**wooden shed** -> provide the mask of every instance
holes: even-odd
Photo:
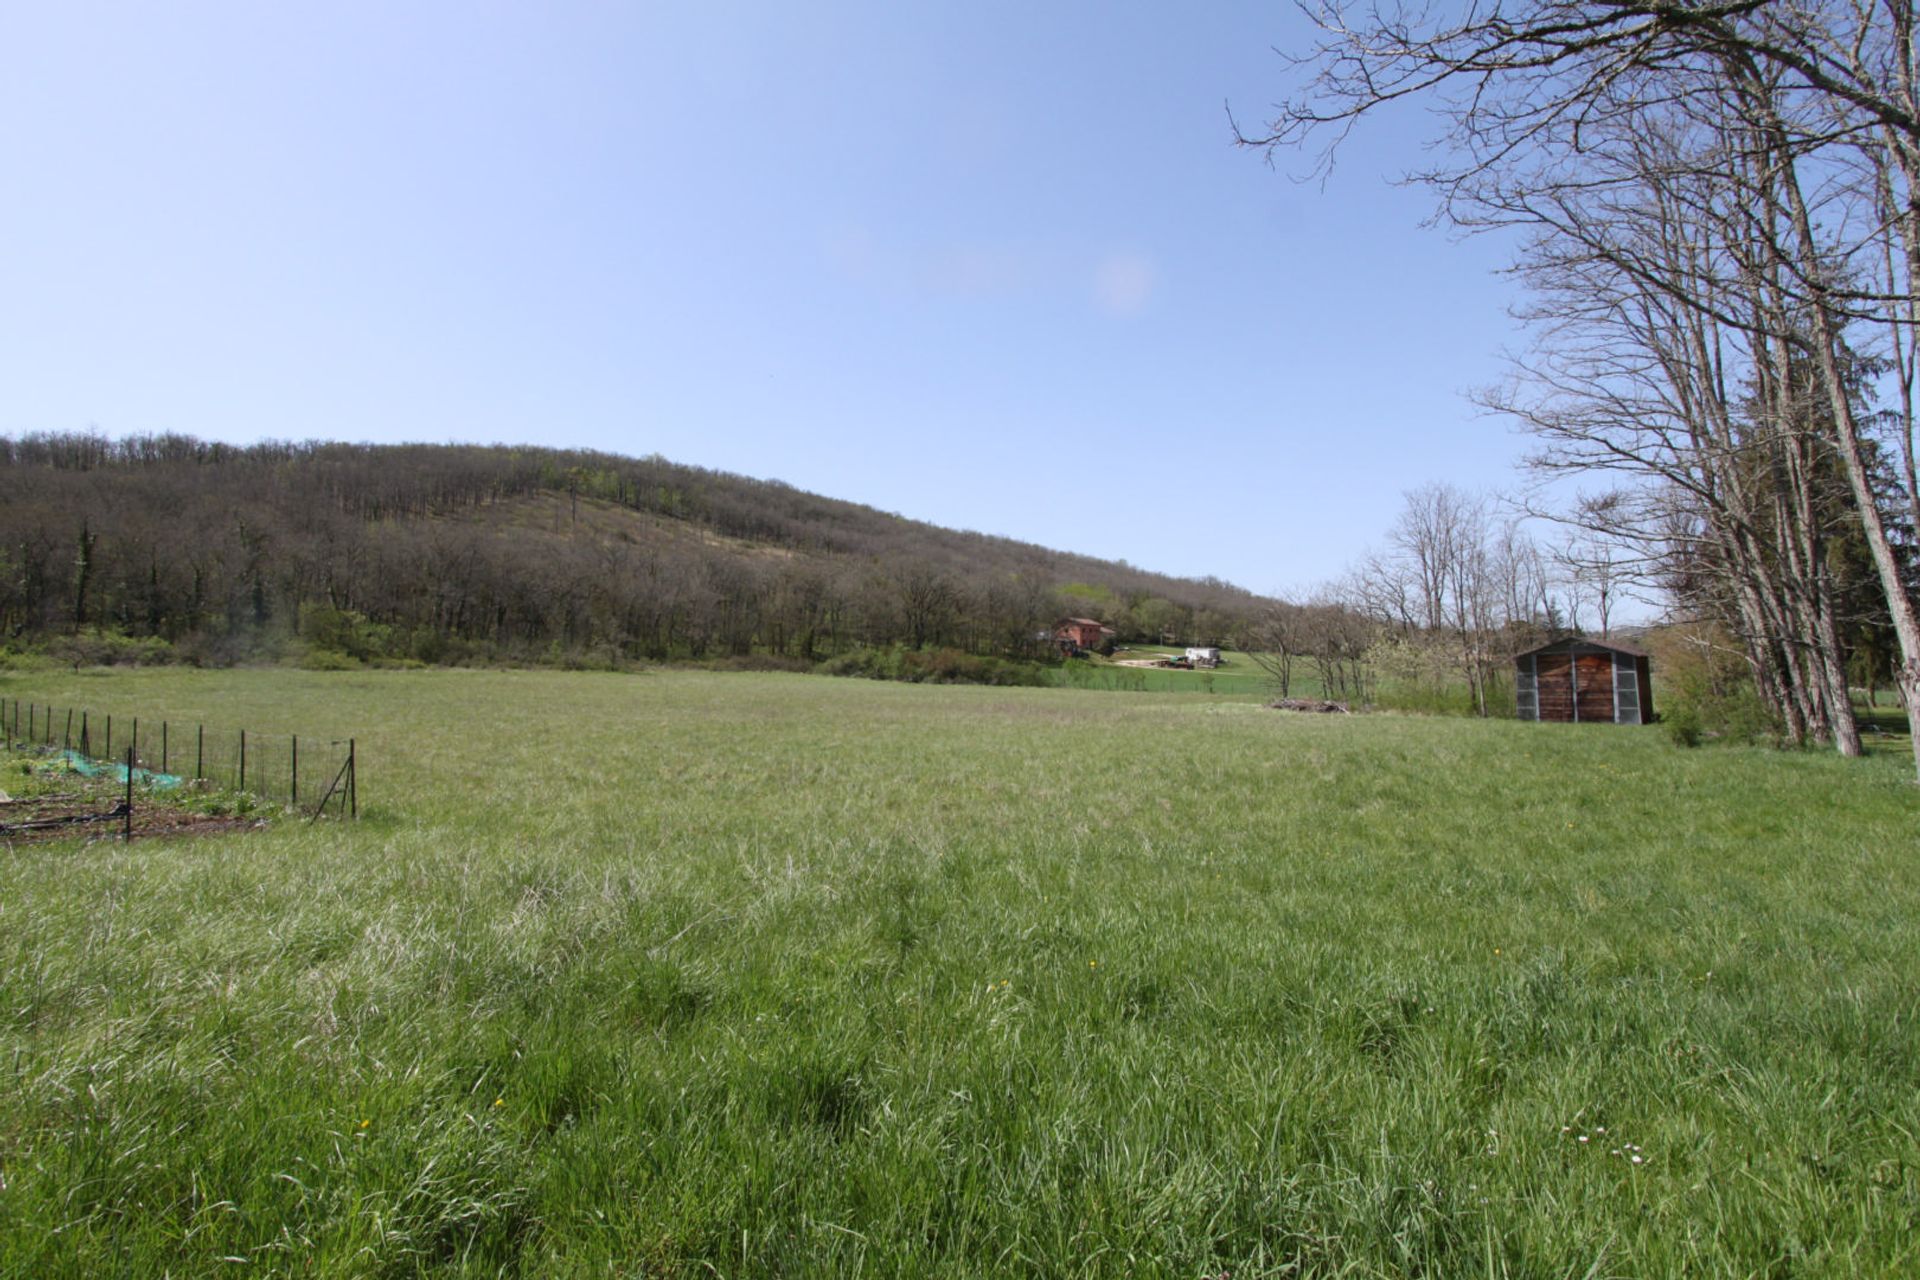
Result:
[[[1522,653],[1516,656],[1516,712],[1520,720],[1646,724],[1653,721],[1649,654],[1632,646],[1573,635]]]

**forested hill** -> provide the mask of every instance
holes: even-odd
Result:
[[[812,661],[864,645],[939,646],[1016,655],[1030,648],[1034,632],[1064,613],[1100,617],[1126,639],[1228,640],[1263,602],[1226,582],[1188,580],[982,534],[954,531],[764,481],[651,459],[545,448],[269,442],[240,448],[172,435],[111,440],[87,433],[0,438],[0,641],[12,644],[132,640],[210,664],[292,649],[431,661],[705,657],[759,652]]]

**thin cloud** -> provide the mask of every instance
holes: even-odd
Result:
[[[1150,300],[1157,282],[1157,271],[1153,261],[1141,254],[1128,252],[1109,255],[1098,264],[1094,273],[1094,296],[1101,308],[1111,314],[1121,316],[1135,315],[1143,311]]]

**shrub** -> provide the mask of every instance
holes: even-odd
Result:
[[[422,626],[413,630],[409,637],[406,649],[408,657],[425,664],[439,664],[448,657],[448,638],[435,628]]]
[[[309,648],[299,657],[298,664],[302,669],[313,671],[336,671],[361,669],[364,665],[352,656],[332,649],[316,648]]]
[[[182,639],[176,647],[179,659],[186,664],[198,667],[225,668],[249,662],[272,662],[281,660],[286,643],[285,636],[270,632],[242,629],[233,631],[197,632]]]
[[[57,662],[78,669],[84,666],[136,666],[169,665],[181,660],[173,645],[158,637],[128,637],[108,630],[55,637],[44,646],[47,656]]]
[[[929,650],[867,648],[854,650],[824,661],[813,669],[824,674],[923,683],[1040,687],[1049,684],[1046,669],[1041,664],[972,654],[949,648]]]
[[[21,671],[39,670],[54,665],[51,659],[44,653],[31,649],[18,649],[0,646],[0,670]]]
[[[929,651],[906,651],[901,660],[902,679],[945,684],[960,683],[999,686],[1038,686],[1048,683],[1044,671],[1038,664],[970,654],[954,649],[940,649]]]
[[[860,648],[838,655],[818,665],[814,670],[829,675],[889,680],[906,678],[901,673],[902,650],[892,648]]]
[[[718,671],[751,672],[777,672],[808,673],[815,670],[815,665],[807,660],[781,654],[750,653],[738,655],[731,655],[707,664],[710,669]]]
[[[1672,741],[1687,748],[1708,740],[1738,743],[1777,743],[1782,737],[1782,728],[1762,701],[1751,680],[1717,681],[1702,667],[1693,667],[1671,672],[1665,683],[1661,719]]]
[[[361,661],[388,652],[392,642],[392,628],[372,622],[356,611],[339,609],[323,602],[303,604],[299,612],[299,635],[310,645],[319,650],[331,650]]]
[[[1693,705],[1682,703],[1661,718],[1670,739],[1675,745],[1685,748],[1696,748],[1701,742],[1701,726],[1697,709]]]

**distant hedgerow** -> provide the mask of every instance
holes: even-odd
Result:
[[[923,650],[896,648],[860,648],[820,663],[816,670],[824,674],[923,683],[1042,687],[1050,684],[1045,667],[1038,663],[971,654],[951,648]]]

